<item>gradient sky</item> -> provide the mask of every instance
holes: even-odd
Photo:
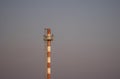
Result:
[[[120,0],[0,0],[0,79],[45,79],[45,65],[46,67],[45,58],[46,55],[45,50],[45,45],[43,40],[44,30],[45,27],[50,27],[55,37],[52,43],[52,79],[120,79]]]

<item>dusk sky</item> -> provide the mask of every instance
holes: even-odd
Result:
[[[49,27],[54,35],[54,40],[52,43],[52,75],[51,79],[120,79],[120,0],[0,0],[0,79],[45,79],[45,71],[46,63],[45,59],[46,59],[45,43],[43,40],[44,28]]]

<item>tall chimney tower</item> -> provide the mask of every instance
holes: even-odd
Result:
[[[51,34],[51,29],[49,28],[45,28],[45,31],[44,40],[47,44],[46,49],[47,47],[47,61],[46,66],[47,64],[47,70],[46,68],[47,72],[46,74],[47,78],[47,79],[51,79],[51,41],[53,41],[53,34]]]

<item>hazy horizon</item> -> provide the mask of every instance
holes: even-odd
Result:
[[[44,28],[49,27],[54,35],[54,40],[52,43],[52,79],[120,79],[120,0],[0,0],[0,64],[0,79],[45,79],[45,71],[46,73],[45,66],[46,66],[45,59],[46,54],[45,51],[45,44],[43,40]]]

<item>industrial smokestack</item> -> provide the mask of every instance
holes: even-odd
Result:
[[[53,41],[53,34],[51,34],[51,29],[49,28],[45,28],[45,31],[44,40],[47,44],[46,49],[47,47],[47,70],[46,68],[47,72],[46,74],[47,78],[47,79],[51,79],[51,41]]]

